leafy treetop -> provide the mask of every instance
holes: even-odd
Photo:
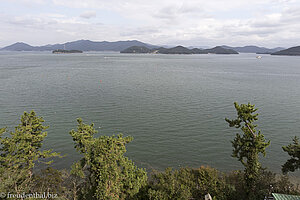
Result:
[[[247,185],[248,200],[253,198],[255,191],[255,187],[259,174],[261,167],[259,160],[259,152],[265,156],[266,152],[265,149],[270,145],[270,141],[266,142],[263,134],[259,130],[258,132],[254,129],[258,126],[253,123],[258,120],[258,114],[254,112],[256,112],[255,106],[249,103],[240,105],[235,101],[234,105],[237,112],[237,118],[232,120],[225,119],[228,123],[230,127],[241,128],[243,134],[236,133],[236,136],[232,142],[233,150],[232,156],[237,158],[243,164],[245,168],[244,178]]]
[[[295,136],[293,139],[293,143],[288,145],[289,146],[284,146],[282,147],[284,151],[288,153],[291,158],[288,160],[286,162],[282,167],[282,172],[284,173],[297,171],[295,170],[300,169],[300,147],[299,138]]]

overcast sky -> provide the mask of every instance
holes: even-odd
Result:
[[[254,45],[270,47],[288,47],[300,45],[300,0],[178,0],[91,0],[0,0],[0,48],[16,42],[23,42],[33,45],[41,45],[67,42],[82,39],[97,41],[139,40],[148,43],[162,45],[205,46],[226,45],[235,46]]]

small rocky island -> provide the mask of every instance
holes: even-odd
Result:
[[[70,50],[56,49],[58,50],[53,50],[52,53],[56,54],[71,53],[83,53],[83,51],[77,50]]]
[[[238,54],[238,52],[234,50],[230,49],[222,48],[224,47],[219,46],[209,49],[201,49],[197,48],[189,49],[185,47],[181,46],[177,46],[172,48],[165,48],[163,47],[151,49],[144,46],[132,46],[120,52],[121,53],[144,53],[163,54]]]

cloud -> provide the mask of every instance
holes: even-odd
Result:
[[[125,1],[119,0],[102,1],[96,0],[33,0],[34,7],[41,6],[41,10],[20,9],[23,13],[6,11],[5,6],[0,9],[7,12],[5,16],[0,14],[0,24],[2,35],[38,42],[36,37],[31,36],[36,30],[41,31],[41,42],[51,43],[54,39],[61,41],[67,38],[68,40],[75,39],[106,40],[110,41],[136,39],[150,43],[175,45],[179,43],[183,45],[207,45],[211,46],[223,44],[234,45],[263,44],[269,46],[273,45],[288,46],[296,45],[300,38],[300,2],[296,0],[252,0],[250,4],[249,0],[191,0],[187,1],[175,0],[154,0],[150,1],[130,0]],[[19,30],[24,35],[13,33],[15,29]],[[19,6],[16,0],[12,0],[14,5]],[[19,0],[29,4],[30,0]],[[51,41],[46,40],[51,37]]]
[[[82,18],[89,19],[91,18],[96,17],[96,12],[94,11],[87,11],[83,13],[79,16]]]
[[[131,37],[136,36],[143,36],[148,35],[148,37],[151,37],[151,35],[158,34],[160,33],[158,32],[160,32],[158,28],[152,27],[148,27],[144,26],[146,27],[132,28],[124,28],[124,32],[123,30],[120,34],[120,36],[126,36],[124,37],[129,36]]]

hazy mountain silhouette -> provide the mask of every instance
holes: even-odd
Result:
[[[295,46],[297,47],[293,47],[283,50],[270,54],[272,55],[287,55],[296,56],[300,56],[300,46]]]
[[[263,47],[253,46],[254,45],[249,46],[239,47],[232,47],[224,45],[222,46],[220,46],[227,49],[231,49],[241,53],[263,53],[263,54],[268,53],[272,53],[285,49],[280,47],[279,47],[271,49]]]
[[[224,48],[220,46],[216,46],[216,47],[209,49],[205,49],[201,51],[204,53],[219,54],[238,54],[238,52],[236,50]]]
[[[132,46],[120,52],[123,53],[150,53],[169,54],[237,54],[239,53],[231,49],[226,49],[219,46],[209,49],[200,49],[196,48],[190,49],[187,48],[182,46],[178,46],[171,48],[165,48],[163,47],[151,49],[143,46]]]
[[[153,45],[145,43],[135,40],[108,42],[106,41],[98,42],[87,40],[79,40],[60,44],[50,44],[42,46],[32,46],[28,44],[21,42],[16,43],[5,47],[0,50],[13,51],[52,51],[58,49],[72,50],[91,51],[122,51],[130,47],[145,47],[151,50],[154,49],[158,50],[159,53],[168,54],[180,53],[181,54],[189,54],[193,53],[196,54],[207,53],[208,49],[193,48],[193,49],[180,46],[175,47],[171,48],[166,48]],[[229,49],[233,50],[237,52],[246,53],[274,53],[278,51],[284,50],[285,49],[280,47],[271,49],[263,47],[252,46],[236,47],[232,47],[224,45],[217,48],[217,49],[211,48],[213,49],[211,53],[217,53],[217,51],[223,54],[226,54],[226,51],[223,49]],[[148,50],[143,49],[147,52]]]
[[[32,46],[25,43],[19,42],[8,46],[1,49],[0,50],[13,51],[50,51],[58,49],[72,50],[91,51],[121,51],[129,47],[134,46],[144,46],[148,48],[157,48],[158,46],[147,44],[136,40],[124,41],[110,42],[104,41],[100,42],[96,42],[88,40],[77,40],[79,41],[68,42],[63,44],[59,44],[40,46]]]

